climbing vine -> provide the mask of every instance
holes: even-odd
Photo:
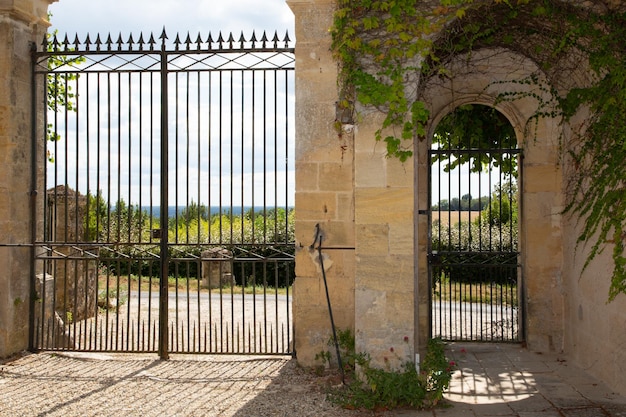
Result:
[[[420,88],[429,77],[447,77],[447,64],[456,57],[484,48],[503,47],[533,60],[547,80],[547,86],[536,76],[510,83],[510,89],[496,100],[511,101],[530,96],[536,100],[537,106],[533,118],[554,117],[571,124],[571,137],[560,136],[563,156],[570,164],[566,212],[577,215],[584,224],[578,241],[592,244],[584,267],[611,244],[614,264],[608,300],[626,292],[626,169],[626,52],[626,12],[620,2],[612,9],[600,0],[585,3],[586,7],[556,0],[442,0],[431,2],[420,0],[338,0],[332,30],[332,51],[339,64],[340,106],[349,107],[356,102],[365,107],[374,106],[386,116],[375,134],[377,140],[385,142],[388,156],[404,161],[412,156],[412,140],[425,138],[429,114],[427,105],[420,99]],[[575,88],[563,87],[559,80],[571,78],[582,66],[588,68],[589,79],[580,81]],[[536,86],[535,92],[515,87],[528,84]],[[569,123],[585,113],[583,125]],[[545,103],[542,93],[547,91],[554,100]]]
[[[425,58],[437,59],[432,53],[433,38],[428,37],[441,29],[456,16],[461,17],[464,12],[462,5],[472,0],[444,0],[441,7],[426,13],[417,8],[419,0],[391,0],[387,1],[365,0],[338,0],[332,31],[332,49],[340,65],[340,105],[349,106],[356,100],[363,105],[370,105],[383,110],[386,115],[381,127],[375,133],[377,140],[385,141],[388,155],[406,161],[412,154],[409,143],[415,137],[424,137],[426,124],[429,114],[423,102],[414,99],[406,88],[412,77],[417,85],[415,76],[422,71]]]

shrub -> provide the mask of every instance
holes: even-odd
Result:
[[[517,268],[518,230],[517,223],[513,222],[506,224],[492,224],[481,221],[474,222],[462,222],[451,226],[447,224],[433,223],[431,231],[431,245],[434,256],[430,263],[435,267],[433,278],[436,282],[443,276],[454,282],[493,282],[501,284],[515,284],[517,280]]]
[[[405,361],[398,370],[376,368],[372,366],[369,355],[362,353],[354,353],[354,338],[351,331],[338,331],[339,344],[343,351],[342,356],[344,367],[348,375],[349,382],[345,385],[337,388],[331,388],[328,395],[330,401],[345,408],[354,409],[390,409],[399,407],[428,408],[436,406],[441,400],[445,391],[448,387],[451,379],[454,363],[447,360],[445,356],[444,345],[440,339],[431,339],[428,344],[427,353],[418,372],[414,363],[410,361]],[[329,352],[323,352],[316,356],[320,359],[329,361],[331,356]]]

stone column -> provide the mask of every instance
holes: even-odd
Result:
[[[299,362],[306,366],[316,365],[315,355],[323,350],[330,350],[327,342],[332,335],[322,272],[317,251],[309,248],[315,237],[316,223],[323,234],[323,247],[342,248],[323,251],[323,260],[335,322],[339,329],[354,329],[354,249],[348,249],[354,247],[354,210],[353,139],[351,134],[339,135],[334,126],[335,116],[335,104],[338,99],[337,82],[337,65],[330,52],[331,37],[329,31],[333,20],[334,0],[287,0],[294,13],[297,43],[296,52],[296,217],[295,225],[296,243],[296,279],[294,284],[293,313],[296,352]]]
[[[225,248],[215,247],[202,252],[201,257],[202,261],[201,266],[201,286],[205,288],[215,289],[216,288],[231,288],[235,283],[235,278],[233,274],[233,252]],[[242,285],[246,284],[244,278]]]
[[[30,190],[43,188],[31,185],[31,140],[32,132],[31,101],[31,63],[30,54],[31,42],[40,43],[47,28],[47,8],[52,0],[0,0],[0,211],[0,243],[29,243],[31,238],[30,201]],[[29,326],[30,276],[31,253],[29,247],[0,247],[0,357],[5,357],[28,347]]]

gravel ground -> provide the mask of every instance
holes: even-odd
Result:
[[[334,378],[317,376],[298,367],[295,361],[284,357],[194,356],[174,356],[170,361],[161,361],[154,356],[112,354],[44,353],[36,355],[27,354],[18,359],[0,364],[0,417],[26,416],[202,416],[309,416],[313,417],[372,416],[385,416],[385,414],[341,409],[326,401],[324,391]]]

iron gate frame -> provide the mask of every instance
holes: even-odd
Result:
[[[265,188],[263,190],[263,205],[255,205],[252,191],[252,242],[244,242],[243,226],[242,225],[241,242],[237,243],[233,237],[233,229],[231,224],[230,238],[223,239],[221,228],[224,211],[229,211],[232,220],[234,216],[232,193],[232,165],[231,165],[230,205],[222,205],[222,128],[220,119],[220,138],[219,139],[220,156],[219,242],[189,244],[189,236],[187,236],[187,242],[179,242],[177,231],[173,241],[170,240],[166,231],[171,220],[167,209],[171,206],[168,194],[170,178],[168,178],[170,160],[169,115],[170,97],[169,74],[198,73],[198,84],[200,84],[200,73],[217,73],[221,82],[222,73],[240,71],[243,83],[244,71],[258,71],[263,73],[263,94],[266,93],[265,72],[272,71],[275,77],[274,92],[276,95],[278,87],[277,71],[284,72],[285,93],[285,170],[289,170],[289,111],[293,110],[293,103],[287,102],[288,89],[294,86],[292,79],[295,67],[294,47],[290,45],[291,39],[286,31],[284,38],[279,38],[276,31],[272,39],[264,32],[259,39],[253,31],[252,36],[247,40],[242,33],[237,40],[232,34],[225,39],[221,32],[215,40],[210,33],[204,40],[200,35],[193,41],[188,34],[184,40],[177,35],[172,43],[168,43],[168,38],[164,28],[158,40],[152,34],[145,40],[142,33],[136,42],[131,34],[127,40],[123,40],[121,34],[117,40],[112,40],[110,34],[105,41],[99,34],[93,42],[88,34],[82,42],[77,35],[74,41],[70,41],[66,35],[62,41],[55,34],[50,39],[46,36],[41,45],[32,45],[32,80],[33,80],[32,102],[33,102],[33,169],[31,173],[33,184],[42,184],[38,173],[42,168],[44,172],[44,183],[46,183],[46,166],[49,155],[48,152],[50,126],[55,130],[59,124],[55,118],[53,124],[48,119],[51,92],[49,90],[49,76],[54,80],[54,94],[57,94],[52,105],[65,107],[73,98],[68,87],[68,74],[115,74],[140,73],[158,74],[160,79],[160,178],[159,227],[153,227],[152,207],[156,207],[150,202],[150,237],[148,241],[141,241],[141,234],[137,242],[130,241],[131,230],[128,231],[129,242],[120,241],[120,225],[118,224],[118,241],[107,238],[107,241],[83,242],[78,237],[79,219],[79,204],[76,205],[75,213],[71,213],[66,202],[74,198],[76,202],[82,197],[68,188],[67,179],[61,184],[55,178],[52,200],[65,199],[65,226],[69,226],[73,220],[76,237],[69,236],[66,227],[65,236],[59,236],[51,230],[55,227],[56,217],[48,219],[49,212],[41,220],[34,201],[32,206],[32,225],[43,224],[43,230],[38,231],[44,237],[39,241],[34,231],[32,265],[32,287],[36,295],[31,303],[31,336],[30,336],[30,349],[153,352],[156,350],[162,359],[168,358],[170,352],[179,352],[167,342],[174,340],[168,319],[169,300],[168,280],[159,279],[158,349],[154,345],[157,329],[150,328],[150,317],[147,331],[148,331],[148,348],[135,346],[135,340],[132,341],[133,349],[128,349],[130,335],[128,333],[125,340],[122,320],[122,346],[126,342],[126,349],[119,348],[119,339],[116,335],[115,346],[111,335],[110,345],[108,340],[108,309],[106,311],[105,348],[95,348],[97,340],[92,340],[85,324],[85,334],[78,333],[83,338],[85,346],[52,346],[43,337],[55,338],[55,317],[51,321],[51,329],[44,324],[46,314],[56,314],[53,300],[52,311],[46,311],[46,265],[63,263],[67,275],[68,264],[74,263],[76,270],[72,272],[76,275],[84,273],[87,278],[90,261],[99,267],[103,262],[119,262],[119,257],[129,256],[124,252],[127,247],[135,247],[141,255],[131,258],[136,261],[149,263],[151,269],[154,262],[158,263],[159,277],[170,276],[170,268],[175,264],[187,263],[187,291],[189,292],[189,265],[195,265],[199,274],[202,260],[195,254],[186,249],[189,247],[196,249],[225,248],[231,254],[214,262],[218,262],[220,274],[224,265],[241,264],[242,275],[244,272],[244,265],[250,264],[254,275],[257,263],[263,269],[263,299],[266,300],[268,266],[273,265],[276,282],[276,300],[278,300],[279,265],[285,268],[286,284],[286,314],[287,314],[287,324],[286,335],[283,333],[282,350],[278,350],[278,326],[276,331],[276,350],[274,350],[274,335],[270,336],[271,351],[268,351],[267,334],[265,334],[265,349],[256,350],[256,323],[252,331],[255,334],[254,351],[231,351],[230,348],[234,348],[234,322],[231,323],[233,339],[230,342],[226,333],[226,352],[222,347],[213,351],[210,343],[208,351],[198,353],[293,354],[293,335],[291,328],[289,284],[293,282],[293,274],[289,272],[294,263],[295,242],[288,240],[289,230],[294,225],[289,223],[289,212],[294,208],[289,205],[288,190],[285,189],[285,204],[280,206],[277,201],[278,187],[276,172],[278,171],[278,154],[274,160],[275,204],[268,207]],[[266,216],[263,223],[262,241],[255,241],[254,226],[255,210],[259,209]],[[274,210],[274,241],[267,240],[267,213]],[[279,209],[285,209],[284,240],[278,240],[278,220],[277,219]],[[52,199],[48,196],[49,192],[39,193],[33,189],[33,199],[40,199],[45,212]],[[263,137],[263,186],[267,187],[266,146],[265,132]],[[179,226],[178,193],[176,197],[175,227]],[[89,212],[91,190],[87,190],[87,208],[83,210]],[[246,206],[241,201],[241,220],[243,224]],[[231,119],[231,164],[234,151],[232,147],[233,121]],[[43,281],[37,279],[36,271],[44,270]],[[152,299],[152,275],[150,275],[149,303]],[[124,202],[118,189],[117,204]],[[111,201],[108,202],[107,216],[111,216]],[[51,67],[51,58],[62,58]],[[256,293],[252,295],[256,315]],[[117,287],[119,291],[120,272],[117,272]],[[37,115],[44,115],[43,127]],[[243,154],[242,154],[242,196],[243,196]],[[186,193],[186,208],[189,208],[189,195]],[[79,264],[85,262],[85,271],[80,270]],[[141,274],[139,278],[139,295],[141,298]],[[197,276],[198,293],[200,292],[200,277]],[[122,174],[118,165],[118,182]],[[178,275],[176,275],[176,291],[178,291]],[[266,118],[266,108],[263,107],[263,118]],[[44,152],[42,156],[41,142],[44,142]],[[108,295],[109,276],[107,275],[107,297]],[[232,300],[234,294],[231,285],[230,295]],[[74,292],[74,297],[79,297],[77,288]],[[242,91],[241,105],[243,114],[243,92]],[[243,124],[241,133],[242,147],[243,145]],[[184,353],[195,353],[195,339],[193,352],[183,351]],[[285,187],[288,187],[289,180],[285,178]],[[45,267],[37,268],[38,261]],[[221,114],[221,88],[220,86],[220,114]],[[222,299],[222,290],[220,286],[220,304]],[[252,162],[253,179],[254,181],[254,162]],[[129,75],[129,100],[130,100],[130,75]],[[189,78],[187,78],[188,95],[189,94]],[[252,75],[252,84],[254,85],[255,75]],[[231,101],[233,85],[230,85]],[[96,222],[106,220],[97,217]],[[189,160],[189,149],[187,148],[187,160]],[[152,332],[152,344],[150,343],[150,333]],[[279,107],[276,101],[275,113]],[[242,306],[245,293],[242,292]],[[267,316],[265,316],[265,326],[267,327]],[[144,207],[139,203],[140,212]],[[276,305],[276,313],[278,317],[278,305]],[[108,84],[109,94],[112,85]],[[121,111],[121,98],[118,103]],[[98,146],[101,133],[98,133]],[[211,107],[211,98],[209,98],[209,107]],[[95,195],[99,198],[99,189]],[[85,288],[85,297],[89,296]],[[110,110],[111,102],[107,102]],[[58,186],[66,187],[58,190]],[[98,332],[97,321],[95,331]],[[175,83],[178,85],[178,75]],[[98,80],[98,90],[101,82]],[[98,101],[101,93],[98,91]],[[198,92],[198,102],[201,94]],[[110,135],[110,120],[108,134]],[[178,168],[178,158],[175,166]],[[53,296],[56,299],[56,289]],[[53,134],[58,135],[56,129]],[[36,305],[40,302],[41,308]],[[129,275],[129,288],[130,288],[130,275]]]
[[[429,323],[429,336],[453,342],[463,341],[484,342],[521,342],[525,339],[524,316],[524,293],[523,266],[520,261],[519,241],[515,250],[504,251],[492,250],[465,251],[460,250],[437,251],[433,250],[433,172],[434,158],[446,155],[448,160],[459,155],[470,156],[470,165],[472,155],[508,156],[517,159],[518,172],[517,179],[518,222],[517,233],[521,223],[523,168],[523,150],[517,147],[479,148],[455,148],[435,149],[431,147],[428,152],[428,250],[427,254],[428,270],[430,318]],[[452,270],[461,270],[465,268],[475,269],[492,277],[514,271],[515,279],[515,290],[505,294],[500,284],[492,280],[488,289],[493,296],[493,289],[499,287],[501,292],[496,297],[515,299],[515,304],[505,308],[502,302],[496,305],[495,318],[501,318],[502,322],[492,320],[490,325],[501,327],[497,331],[485,329],[485,317],[494,318],[493,303],[483,303],[482,282],[479,282],[480,297],[479,302],[473,303],[471,284],[470,288],[470,302],[463,301],[467,293],[449,301],[450,310],[447,316],[443,313],[443,296],[439,294],[439,312],[435,306],[436,274],[441,279],[442,274],[450,275]],[[491,184],[492,169],[491,164],[486,168],[489,179],[489,211],[491,211]],[[453,217],[449,208],[448,229],[452,228]],[[510,333],[504,329],[507,318],[512,324]],[[441,226],[441,207],[439,207],[439,230]],[[472,219],[470,215],[468,226],[470,236]],[[443,172],[441,158],[439,163],[439,173]],[[457,224],[461,224],[461,215],[459,211]],[[451,188],[449,183],[448,194],[451,198]],[[460,302],[457,307],[452,306],[455,301]],[[458,307],[458,315],[451,311]],[[452,294],[452,279],[450,279],[450,291]],[[474,304],[480,304],[476,313]],[[460,235],[463,226],[459,226],[458,230]],[[473,316],[478,313],[478,320]],[[459,186],[461,173],[459,169]],[[454,290],[458,287],[455,283]],[[463,330],[458,330],[459,325]],[[505,309],[511,310],[505,313]]]

